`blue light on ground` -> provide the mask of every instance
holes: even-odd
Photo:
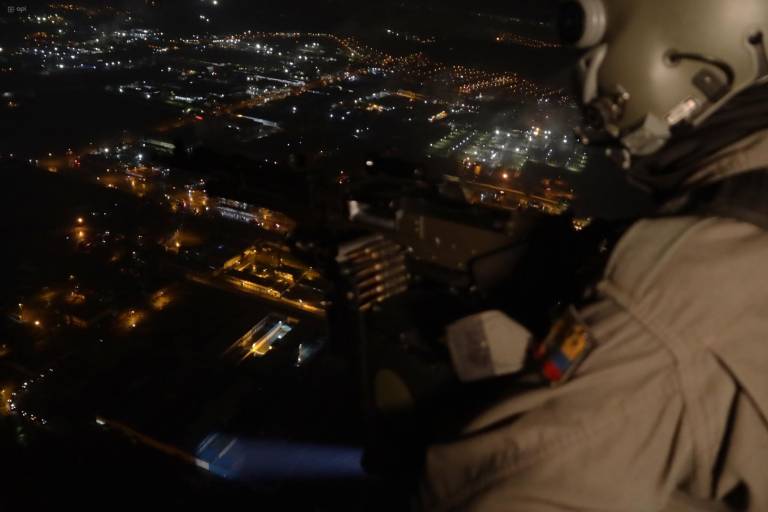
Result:
[[[365,474],[361,466],[362,449],[353,447],[298,443],[276,440],[254,440],[219,434],[211,434],[201,443],[197,451],[197,465],[220,477],[246,482],[261,482],[295,480],[332,480],[364,478]]]

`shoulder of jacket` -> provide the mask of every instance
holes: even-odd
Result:
[[[604,293],[616,299],[646,322],[686,337],[699,337],[704,344],[711,345],[733,331],[734,324],[751,330],[768,328],[768,232],[748,223],[723,218],[675,217],[642,221],[631,228],[617,246],[608,264],[601,287]]]
[[[702,292],[713,289],[713,284],[722,285],[724,280],[733,281],[743,277],[755,276],[768,278],[768,269],[765,264],[768,259],[768,232],[748,223],[722,218],[685,216],[643,220],[631,227],[617,245],[606,268],[604,279],[638,299],[655,287],[681,286],[680,291]]]

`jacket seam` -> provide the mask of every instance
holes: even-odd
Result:
[[[694,351],[687,345],[670,329],[653,321],[642,309],[639,305],[619,288],[612,283],[603,283],[602,287],[604,294],[613,300],[633,318],[669,352],[674,360],[675,376],[680,392],[685,404],[686,413],[691,416],[691,421],[686,423],[690,435],[694,442],[694,457],[699,456],[703,459],[703,467],[711,467],[714,463],[714,458],[705,447],[718,441],[710,430],[708,423],[701,412],[697,401],[691,392],[691,386],[686,375],[686,370]],[[698,430],[693,428],[693,424],[702,425],[704,428]],[[706,492],[703,486],[700,492]],[[696,463],[693,467],[701,467]]]

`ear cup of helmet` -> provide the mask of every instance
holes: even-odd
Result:
[[[571,45],[581,48],[588,48],[599,44],[605,35],[607,23],[605,6],[601,0],[568,0],[560,3],[557,22],[560,39],[564,44]]]

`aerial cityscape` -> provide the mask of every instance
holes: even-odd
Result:
[[[604,159],[573,136],[580,112],[563,76],[548,73],[541,61],[563,62],[560,47],[533,1],[523,13],[475,12],[471,6],[386,4],[370,11],[339,1],[304,9],[304,5],[259,8],[231,0],[143,1],[5,4],[0,13],[0,155],[4,264],[0,332],[0,445],[13,463],[8,472],[12,489],[6,503],[89,505],[91,493],[134,505],[139,503],[228,505],[244,502],[282,511],[304,506],[312,496],[313,510],[373,510],[359,461],[364,423],[350,375],[354,373],[333,340],[335,277],[296,241],[339,220],[338,205],[357,195],[368,177],[416,177],[438,190],[452,190],[456,202],[497,215],[566,218],[574,232],[585,228],[595,217],[589,171]],[[643,198],[607,198],[607,216]],[[328,479],[300,486],[284,482],[285,475]],[[378,302],[399,292],[378,283]],[[303,464],[292,465],[289,454],[300,445]],[[457,23],[482,27],[478,32],[454,30]],[[358,17],[371,17],[352,24],[334,20]]]

